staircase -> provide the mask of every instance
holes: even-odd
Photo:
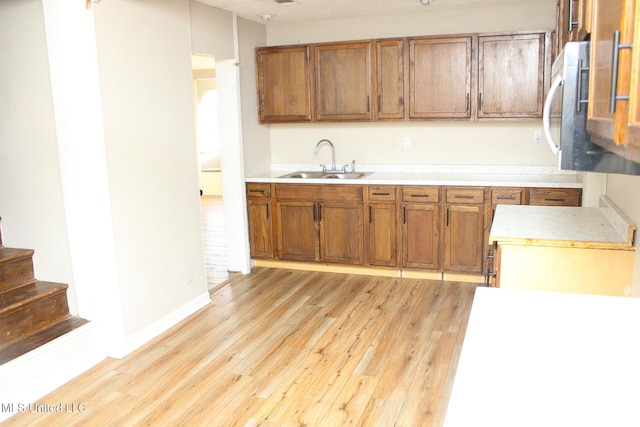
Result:
[[[27,353],[87,323],[87,321],[71,315],[69,311],[66,291],[69,286],[65,284],[42,281],[35,278],[32,259],[34,251],[29,249],[4,248],[0,233],[0,365]]]

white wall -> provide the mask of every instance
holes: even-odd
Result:
[[[0,5],[0,212],[3,241],[5,246],[35,249],[34,264],[36,275],[39,279],[68,283],[71,310],[77,313],[72,267],[63,196],[62,182],[58,151],[42,4],[40,0],[3,0]]]
[[[519,122],[448,122],[444,121],[426,122],[290,125],[270,125],[272,163],[317,163],[319,159],[313,156],[313,147],[320,138],[328,138],[336,144],[337,161],[344,164],[354,159],[359,163],[429,164],[556,165],[555,160],[545,143],[535,144],[533,140],[534,131],[542,129],[541,120],[528,120]],[[504,6],[486,8],[468,7],[463,10],[445,10],[435,11],[425,8],[423,13],[308,22],[297,24],[268,24],[267,29],[268,45],[275,45],[360,39],[443,34],[501,32],[524,30],[549,30],[555,27],[555,2],[546,2],[541,4]],[[411,150],[402,150],[402,139],[405,135],[411,137],[413,142]]]
[[[607,179],[607,194],[616,205],[638,226],[640,226],[640,197],[638,197],[638,189],[640,189],[640,177],[615,174],[608,174]],[[640,253],[638,241],[640,237],[636,231],[635,242],[636,253],[635,262],[635,267],[631,294],[636,297],[640,297]]]
[[[110,0],[93,4],[104,116],[104,133],[119,281],[127,347],[125,351],[135,347],[171,323],[166,316],[174,316],[174,320],[189,312],[189,305],[205,296],[208,300],[200,218],[197,152],[195,137],[192,79],[189,0]]]

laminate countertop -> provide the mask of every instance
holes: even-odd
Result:
[[[600,200],[600,207],[563,207],[516,205],[497,205],[488,242],[492,244],[497,241],[501,244],[522,244],[548,246],[586,247],[597,248],[624,249],[633,250],[634,231],[638,228],[607,198],[603,196]]]
[[[601,427],[605,426],[626,427],[640,427],[640,342],[637,338],[640,321],[640,298],[631,298],[480,287],[476,291],[444,423],[444,427]]]
[[[392,166],[369,165],[357,168],[357,172],[367,172],[367,175],[357,179],[311,179],[287,178],[283,176],[296,171],[321,171],[317,165],[302,165],[276,165],[271,170],[251,175],[246,178],[246,182],[290,183],[303,184],[348,184],[371,185],[426,185],[508,187],[583,188],[583,184],[576,173],[559,172],[553,168],[541,167],[468,166],[418,166],[414,165]]]

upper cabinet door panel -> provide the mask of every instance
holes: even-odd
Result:
[[[309,46],[294,46],[289,47],[261,48],[257,49],[257,69],[259,112],[260,123],[295,122],[312,121],[312,93]]]
[[[404,82],[405,78],[404,55],[404,39],[376,40],[377,94],[377,100],[376,119],[403,119],[405,115],[404,100],[404,95],[405,87]]]
[[[614,113],[610,112],[610,102],[613,62],[613,36],[615,31],[620,30],[620,25],[624,0],[597,0],[594,4],[594,17],[592,33],[589,85],[589,96],[587,129],[597,141],[600,138],[614,141]]]
[[[316,109],[318,121],[363,120],[371,120],[373,116],[371,109],[371,100],[373,80],[371,53],[371,41],[354,43],[333,43],[314,45],[316,80]]]
[[[410,74],[410,118],[470,118],[471,111],[472,37],[456,37],[442,38],[424,37],[409,40]]]
[[[525,34],[494,36],[479,36],[479,99],[478,118],[518,118],[541,117],[543,108],[545,69],[545,54],[546,46],[544,33]]]

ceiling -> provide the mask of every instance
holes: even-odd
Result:
[[[423,5],[420,0],[296,0],[291,4],[280,4],[274,0],[196,0],[202,3],[236,13],[239,17],[268,25],[282,23],[302,22],[306,21],[381,15],[415,13],[433,10],[437,10],[521,4],[555,4],[557,0],[431,0],[430,5]],[[426,3],[430,0],[422,0]]]

